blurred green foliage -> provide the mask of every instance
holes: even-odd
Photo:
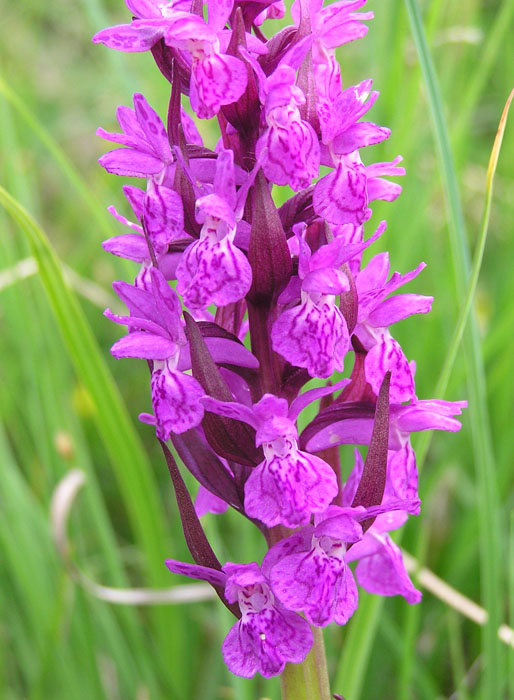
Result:
[[[70,531],[75,555],[87,575],[109,586],[167,586],[181,581],[165,573],[164,557],[188,558],[167,473],[150,429],[137,423],[137,414],[151,407],[144,363],[112,360],[108,349],[120,333],[100,312],[106,304],[117,305],[109,287],[113,279],[131,279],[131,266],[102,252],[100,241],[122,229],[104,210],[112,202],[125,211],[119,178],[107,175],[95,162],[107,146],[94,133],[98,125],[115,130],[115,106],[130,103],[132,92],[142,92],[164,117],[169,88],[148,54],[121,55],[90,43],[90,36],[102,27],[129,20],[122,0],[86,0],[79,2],[22,0],[3,4],[1,13],[0,162],[0,183],[39,221],[59,259],[76,274],[72,285],[80,300],[80,322],[90,324],[98,345],[81,349],[91,370],[95,356],[120,389],[121,401],[107,378],[103,387],[91,384],[64,342],[37,273],[9,282],[5,274],[32,254],[19,227],[0,209],[0,321],[2,329],[0,376],[0,650],[0,695],[7,700],[145,700],[248,700],[260,697],[278,698],[278,684],[234,679],[224,669],[219,648],[231,621],[215,601],[179,607],[121,608],[94,599],[71,580],[55,552],[50,532],[49,507],[56,484],[72,466],[85,470],[88,482],[72,512]],[[501,620],[514,617],[508,607],[509,575],[509,517],[514,506],[512,418],[514,387],[513,207],[514,125],[508,126],[498,166],[489,236],[474,307],[487,383],[487,407],[494,447],[494,470],[488,477],[499,520],[494,568],[490,572],[478,535],[490,526],[480,506],[484,493],[477,469],[468,414],[459,435],[438,434],[432,439],[421,478],[422,516],[409,522],[401,544],[444,580],[476,601],[484,600],[484,580],[494,574]],[[389,160],[401,152],[407,168],[403,194],[395,203],[376,205],[373,221],[389,220],[380,245],[390,251],[392,269],[407,271],[424,259],[429,265],[411,289],[436,297],[430,317],[406,319],[395,331],[409,358],[418,362],[417,387],[420,398],[432,397],[463,299],[456,287],[443,185],[424,82],[406,8],[400,0],[368,0],[375,15],[366,38],[339,50],[344,86],[372,76],[381,95],[370,118],[393,129],[390,140],[363,153],[366,161]],[[492,653],[481,630],[427,593],[421,606],[410,609],[402,598],[377,602],[363,593],[361,610],[345,629],[329,628],[326,635],[330,669],[339,684],[332,689],[351,700],[474,698],[498,700],[487,693],[496,686],[504,698],[513,697],[512,663],[504,649],[495,660],[496,682],[483,675]],[[439,82],[471,252],[478,234],[483,207],[487,164],[501,111],[514,81],[512,41],[514,1],[448,2],[433,0],[420,8]],[[263,541],[234,514],[205,519],[220,558],[249,561],[263,556]],[[467,398],[467,366],[461,349],[444,399]],[[107,406],[133,417],[112,439],[97,428]],[[212,145],[216,136],[202,125],[207,142]],[[347,469],[353,456],[344,451]]]

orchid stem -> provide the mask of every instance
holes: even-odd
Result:
[[[287,663],[281,677],[281,684],[282,700],[331,700],[328,674],[322,629],[318,627],[312,627],[314,640],[312,649],[302,663],[298,664]]]

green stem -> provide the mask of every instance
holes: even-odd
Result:
[[[331,700],[322,628],[312,627],[314,640],[312,649],[301,664],[287,664],[281,676],[281,684],[282,700]]]

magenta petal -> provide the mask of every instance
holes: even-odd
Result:
[[[124,234],[122,235],[113,237],[103,242],[102,247],[111,254],[138,262],[142,262],[149,258],[148,246],[143,236],[136,234]]]
[[[205,342],[214,361],[218,364],[238,365],[240,367],[246,367],[256,369],[260,366],[256,357],[245,347],[241,344],[226,338],[212,336],[204,337]],[[179,364],[179,369],[183,370],[191,367],[191,357],[186,345],[181,352]],[[233,376],[234,372],[228,372]],[[236,382],[238,381],[233,377]]]
[[[382,127],[370,122],[359,122],[349,127],[348,129],[336,136],[332,144],[332,148],[333,152],[339,155],[345,155],[365,146],[377,144],[389,138],[390,132],[389,128]],[[370,200],[375,198],[370,197]]]
[[[147,231],[157,252],[165,250],[170,243],[184,236],[184,217],[182,199],[177,193],[169,188],[151,183],[144,200],[144,219]]]
[[[308,187],[313,179],[318,176],[320,155],[318,139],[310,124],[299,119],[290,119],[289,123],[272,125],[257,141],[256,150],[257,159],[262,163],[262,169],[267,178],[277,185],[288,185],[295,191]]]
[[[151,320],[160,326],[161,317],[159,312],[156,307],[153,294],[145,289],[141,289],[122,281],[117,281],[113,283],[113,289],[130,311],[130,315],[140,318],[144,318]]]
[[[204,411],[200,398],[206,394],[198,381],[191,376],[165,368],[154,370],[151,381],[153,406],[156,420],[156,431],[158,438],[164,441],[169,439],[171,432],[181,433],[200,424]]]
[[[382,342],[377,344],[367,353],[364,363],[366,380],[371,386],[377,397],[386,372],[391,371],[390,392],[390,402],[397,404],[404,403],[414,397],[415,393],[414,379],[408,362],[398,342],[391,338],[387,338]]]
[[[359,293],[360,298],[365,291],[381,287],[386,283],[390,265],[388,252],[376,254],[360,272],[357,277],[356,282],[357,289]]]
[[[368,592],[386,596],[401,595],[411,604],[420,602],[422,595],[413,585],[405,569],[400,548],[386,535],[377,536],[378,541],[376,551],[360,560],[356,568],[357,582]],[[353,546],[357,550],[354,555],[358,554],[359,543]]]
[[[117,175],[139,177],[146,177],[150,175],[159,173],[163,169],[163,164],[158,158],[147,153],[137,151],[131,148],[120,148],[108,152],[99,158],[98,162],[109,172]]]
[[[368,33],[368,27],[359,21],[347,21],[340,26],[337,26],[329,31],[323,33],[323,43],[330,48],[335,48],[363,37]],[[368,13],[363,13],[363,18],[365,20],[364,14],[370,14]]]
[[[302,284],[302,290],[309,292],[317,292],[323,294],[338,295],[350,289],[348,278],[346,274],[340,270],[332,268],[326,268],[322,269],[317,269],[307,274]]]
[[[380,200],[392,202],[402,193],[402,186],[396,183],[391,182],[387,180],[383,180],[378,178],[368,178],[367,185],[368,197],[369,201]],[[396,173],[398,176],[400,173]]]
[[[364,465],[363,459],[358,449],[354,448],[354,466],[345,484],[342,492],[341,501],[341,506],[350,506],[353,501],[362,476]]]
[[[418,498],[418,477],[415,454],[409,441],[402,448],[390,456],[388,463],[388,479],[396,497],[401,499],[414,498]]]
[[[146,143],[144,135],[138,124],[134,116],[137,126],[135,129],[128,128],[126,133],[108,132],[104,129],[100,127],[96,130],[96,135],[108,141],[121,144],[128,147],[145,152],[149,151],[148,145]],[[133,111],[126,107],[124,108],[133,114]],[[118,115],[120,109],[124,106],[120,106],[118,109]],[[120,121],[119,116],[118,119]]]
[[[251,285],[252,274],[250,265],[245,255],[227,238],[214,242],[207,237],[194,243],[184,252],[176,272],[178,280],[177,291],[182,294],[186,305],[193,309],[201,309],[213,304],[223,306],[241,299],[248,293]]]
[[[196,220],[203,224],[206,220],[207,215],[225,222],[231,231],[236,225],[235,215],[233,208],[228,201],[217,194],[212,193],[201,197],[196,200]]]
[[[161,18],[162,16],[159,8],[159,4],[158,0],[125,0],[126,5],[135,17],[140,18]]]
[[[204,486],[200,485],[195,501],[195,510],[198,517],[201,517],[207,513],[220,514],[225,512],[228,508],[228,504],[220,498],[207,490]]]
[[[193,62],[192,83],[195,89],[191,91],[191,106],[200,119],[208,119],[216,115],[221,106],[236,102],[246,89],[248,76],[245,64],[239,59],[232,56],[213,53],[212,55],[199,61]]]
[[[329,105],[318,104],[318,112],[324,143],[329,144],[334,141],[336,136],[345,132],[372,107],[378,96],[378,92],[371,93],[372,80],[368,79],[339,93]],[[339,91],[340,82],[336,82]]]
[[[237,203],[234,161],[234,154],[232,150],[228,149],[221,149],[216,160],[216,171],[213,186],[214,192],[224,201],[225,201],[233,212],[236,208]]]
[[[386,327],[417,313],[429,313],[434,297],[415,294],[401,294],[389,299],[384,300],[375,310],[371,312],[368,318],[368,322],[371,326],[378,327]]]
[[[229,339],[214,337],[205,337],[206,344],[215,362],[255,369],[259,368],[259,363],[256,357],[243,345]]]
[[[119,105],[116,111],[116,116],[120,126],[125,135],[139,141],[147,146],[145,135],[138,120],[134,109],[124,105]],[[109,136],[114,136],[114,134],[109,134]],[[98,129],[97,133],[102,130]]]
[[[181,312],[180,302],[175,291],[168,283],[158,268],[150,267],[151,286],[155,301],[155,306],[158,311],[161,325],[172,339],[181,343],[185,343],[185,337],[180,318]]]
[[[353,509],[353,512],[335,506],[331,506],[328,512],[328,516],[322,515],[324,519],[316,526],[315,531],[316,537],[320,538],[326,536],[334,540],[338,540],[344,542],[356,542],[362,539],[363,533],[361,526],[354,516],[357,509]]]
[[[187,563],[168,558],[165,562],[166,567],[173,573],[181,574],[188,577],[206,581],[212,585],[218,587],[224,587],[226,580],[226,574],[218,570],[194,564]]]
[[[337,224],[353,223],[357,225],[366,221],[370,214],[367,203],[366,176],[364,166],[357,164],[350,167],[340,162],[334,171],[320,179],[315,186],[313,194],[313,206],[316,213],[330,223]]]
[[[407,434],[415,431],[434,429],[445,430],[455,432],[461,429],[461,423],[452,416],[461,414],[461,409],[467,407],[467,402],[450,402],[438,400],[422,400],[410,405],[399,407],[398,416],[395,422],[399,430]]]
[[[141,234],[141,239],[142,237],[144,241],[143,234],[143,230],[141,226],[130,221],[125,217],[117,212],[114,206],[108,206],[107,210],[113,217],[121,223],[130,228],[136,231]]]
[[[167,338],[143,331],[138,332],[133,332],[122,338],[113,345],[111,349],[112,355],[117,359],[125,358],[129,357],[134,358],[160,360],[164,360],[172,356],[177,350],[177,345],[172,341]]]
[[[129,202],[136,217],[140,221],[143,215],[143,209],[145,194],[146,194],[143,190],[138,187],[131,185],[125,185],[122,187],[125,196]]]
[[[337,592],[335,598],[334,612],[333,615],[334,622],[339,625],[344,625],[353,614],[357,608],[358,604],[358,592],[354,577],[350,568],[346,566],[338,580]]]
[[[255,467],[245,485],[245,511],[248,516],[256,518],[269,527],[280,524],[293,528],[309,523],[311,513],[322,512],[328,506],[337,493],[337,485],[334,472],[328,464],[316,456],[293,449],[282,456],[275,453],[259,465]]]
[[[300,394],[290,405],[288,413],[288,417],[293,421],[298,417],[299,413],[311,403],[320,398],[328,395],[343,388],[350,383],[351,379],[344,379],[334,384],[308,390]]]
[[[154,19],[156,20],[138,21],[128,24],[118,25],[103,30],[94,35],[92,39],[93,43],[101,43],[113,49],[125,52],[143,52],[151,49],[153,45],[163,37],[164,33],[163,19]]]
[[[157,157],[164,162],[171,162],[172,158],[166,130],[159,116],[148,103],[142,94],[137,93],[133,96],[134,108],[138,122],[145,135],[147,142],[152,148]]]
[[[317,305],[309,297],[297,307],[282,312],[273,325],[271,334],[273,349],[281,354],[293,365],[306,368],[311,376],[330,377],[335,370],[342,371],[344,367],[344,359],[349,347],[349,337],[345,319],[334,303],[322,298]]]
[[[201,146],[203,146],[203,141],[194,121],[190,115],[181,107],[181,120],[185,138],[187,144],[191,144]]]
[[[324,626],[330,623],[333,618],[334,595],[338,578],[345,566],[344,561],[329,557],[318,547],[306,553],[300,552],[287,556],[273,567],[270,573],[270,579],[272,590],[285,607],[292,610],[303,612],[310,623],[319,626]]]
[[[228,402],[220,401],[209,396],[204,396],[201,400],[205,410],[225,417],[244,422],[255,428],[259,426],[259,421],[252,408],[248,406],[234,402]]]
[[[301,663],[312,646],[312,633],[307,622],[295,613],[273,607],[245,615],[229,632],[222,646],[223,657],[227,666],[234,674],[250,679],[258,672],[266,678],[277,675],[283,671],[286,662]]]
[[[110,309],[106,309],[104,315],[110,320],[116,323],[127,325],[132,330],[138,330],[147,331],[159,337],[164,336],[164,334],[162,326],[154,322],[144,318],[139,318],[132,316],[122,316],[114,314]]]

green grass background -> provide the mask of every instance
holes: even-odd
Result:
[[[162,587],[184,582],[166,573],[164,557],[188,558],[168,477],[150,429],[137,423],[137,414],[150,408],[147,370],[140,361],[114,362],[108,351],[120,332],[101,315],[104,306],[117,304],[109,288],[113,279],[130,279],[132,267],[103,253],[100,241],[122,229],[104,210],[112,202],[124,209],[120,179],[106,174],[95,162],[107,146],[93,134],[98,125],[114,129],[116,105],[130,104],[132,92],[143,92],[164,117],[169,89],[148,55],[116,53],[89,43],[94,31],[129,18],[122,0],[92,0],[43,2],[2,3],[0,18],[0,184],[34,216],[48,237],[54,256],[25,221],[0,209],[0,275],[34,254],[40,257],[42,272],[0,286],[0,697],[9,700],[159,700],[279,698],[278,683],[235,679],[223,667],[219,646],[232,621],[217,602],[147,608],[117,607],[97,600],[71,581],[53,546],[49,522],[50,501],[58,481],[74,466],[87,472],[87,484],[72,510],[70,529],[74,556],[88,576],[107,585]],[[419,606],[409,607],[403,599],[381,599],[362,593],[359,611],[345,628],[329,627],[326,636],[333,690],[349,700],[433,700],[437,698],[514,698],[513,652],[496,640],[496,626],[514,619],[514,534],[513,525],[514,303],[513,292],[514,124],[510,118],[498,164],[488,237],[471,319],[459,348],[443,398],[471,400],[460,434],[415,440],[425,454],[420,485],[423,513],[406,526],[401,544],[441,578],[489,610],[492,622],[484,631],[427,593]],[[392,268],[403,272],[426,260],[428,267],[409,290],[435,296],[432,314],[403,321],[394,331],[410,359],[417,361],[417,388],[420,399],[433,397],[465,295],[470,261],[479,235],[484,204],[487,165],[501,111],[514,82],[514,1],[368,0],[375,15],[366,38],[339,50],[344,86],[372,76],[381,95],[370,118],[393,129],[390,141],[364,152],[365,162],[389,160],[401,152],[407,169],[403,194],[395,203],[375,206],[374,220],[389,220],[381,245],[390,251]],[[235,514],[205,520],[219,558],[246,562],[263,556],[263,543]],[[60,279],[61,262],[75,273],[70,290]],[[203,131],[212,145],[213,132]]]

